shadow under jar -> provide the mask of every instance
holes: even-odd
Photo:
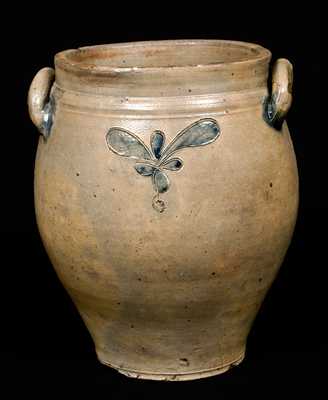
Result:
[[[44,245],[59,277],[74,302],[94,340],[99,361],[131,377],[164,380],[186,380],[220,374],[243,360],[247,336],[259,308],[280,267],[293,233],[298,208],[298,178],[295,157],[285,117],[291,103],[292,67],[286,59],[276,60],[269,92],[267,86],[270,52],[259,45],[240,42],[213,40],[177,40],[101,45],[60,52],[55,56],[55,68],[41,69],[32,82],[28,98],[31,119],[41,132],[35,166],[35,204],[38,225]]]

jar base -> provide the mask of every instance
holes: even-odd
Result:
[[[235,366],[239,365],[243,360],[245,356],[245,353],[242,353],[237,359],[225,365],[219,367],[206,370],[192,372],[180,373],[155,373],[140,371],[131,370],[123,368],[121,368],[101,359],[98,360],[105,365],[115,369],[120,373],[131,378],[151,380],[166,381],[183,381],[200,379],[222,374],[226,372]]]

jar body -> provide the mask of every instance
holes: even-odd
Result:
[[[287,125],[278,133],[264,122],[260,106],[228,114],[210,114],[220,125],[221,135],[215,142],[203,148],[185,149],[181,151],[184,163],[183,171],[171,172],[171,188],[163,197],[168,207],[161,214],[152,207],[154,192],[150,179],[136,173],[133,159],[125,159],[109,151],[105,138],[110,127],[119,126],[140,135],[146,143],[154,130],[161,129],[172,140],[176,133],[205,115],[195,115],[181,118],[131,118],[75,112],[58,106],[55,125],[47,142],[40,138],[35,170],[35,198],[37,221],[45,246],[58,275],[75,302],[95,341],[100,360],[118,368],[150,374],[189,374],[213,370],[239,360],[244,353],[246,338],[257,311],[278,270],[291,238],[297,210],[297,170]]]

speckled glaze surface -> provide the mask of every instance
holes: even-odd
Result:
[[[33,80],[29,94],[29,110],[33,121],[41,133],[35,165],[35,202],[37,221],[44,245],[59,277],[78,309],[94,341],[99,360],[129,376],[148,379],[177,380],[195,379],[221,373],[242,361],[250,328],[265,295],[276,276],[292,237],[298,206],[298,181],[296,161],[285,117],[291,102],[292,67],[287,60],[281,59],[274,64],[272,83],[267,84],[271,52],[255,44],[213,40],[188,40],[130,43],[89,47],[58,53],[55,58],[55,72],[50,68],[42,69]]]

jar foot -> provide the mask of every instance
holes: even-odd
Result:
[[[99,361],[103,364],[116,369],[120,373],[131,378],[152,380],[167,381],[183,381],[199,379],[213,376],[225,373],[226,372],[235,366],[239,365],[243,361],[245,354],[243,353],[234,361],[228,363],[219,367],[206,370],[191,372],[173,374],[175,373],[155,373],[140,371],[135,371],[123,368],[113,365],[106,361],[100,359]]]

